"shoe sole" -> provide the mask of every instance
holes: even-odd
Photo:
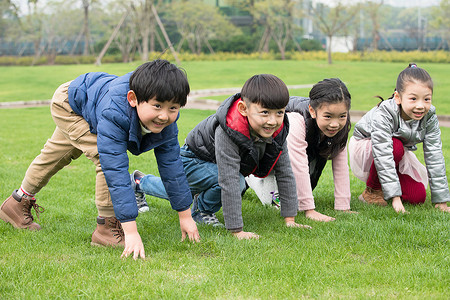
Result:
[[[146,208],[142,208],[138,209],[139,213],[144,213],[149,211],[149,207],[144,207]]]
[[[37,231],[41,229],[39,228],[38,230],[36,227],[36,229],[28,227],[23,227],[19,226],[6,214],[1,210],[0,211],[0,219],[1,219],[7,223],[11,224],[14,228],[19,229],[27,229],[31,231]]]
[[[224,228],[225,226],[225,225],[219,222],[217,223],[209,223],[205,222],[202,218],[195,217],[197,216],[195,215],[192,217],[196,224],[199,225],[204,226],[219,227]]]
[[[124,248],[124,245],[116,244],[117,245],[111,244],[106,245],[93,242],[91,242],[91,246],[100,247],[107,247],[120,248]]]

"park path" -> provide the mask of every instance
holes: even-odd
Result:
[[[221,102],[216,100],[204,99],[206,97],[211,96],[215,96],[220,95],[229,96],[234,94],[240,92],[241,88],[226,88],[222,89],[198,90],[191,91],[187,103],[186,108],[199,109],[212,110],[216,110],[220,106]],[[356,122],[360,120],[362,116],[367,112],[365,111],[350,110],[350,117],[352,122]],[[450,127],[450,116],[446,115],[438,115],[439,124],[443,127]],[[288,85],[288,88],[291,89],[312,88],[313,84],[307,84],[303,85]]]
[[[200,90],[192,90],[189,96],[185,108],[192,109],[215,110],[221,105],[221,101],[206,99],[204,97],[224,95],[224,99],[229,96],[241,91],[241,87],[236,87],[234,88],[206,89]],[[32,101],[2,102],[0,102],[0,109],[5,108],[19,108],[41,106],[49,105],[50,100],[34,100]],[[450,127],[450,115],[438,115],[439,123],[441,127]],[[356,122],[367,112],[363,111],[359,111],[351,110],[350,113],[351,121]],[[290,89],[312,88],[313,84],[305,84],[303,85],[288,85],[289,90]]]

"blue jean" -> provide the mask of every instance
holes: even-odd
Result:
[[[181,149],[180,153],[184,168],[191,191],[193,195],[198,194],[197,203],[197,207],[192,209],[194,213],[197,209],[202,212],[209,213],[214,213],[220,210],[222,206],[221,199],[221,189],[218,182],[218,169],[216,164],[199,159],[185,144]],[[139,185],[141,190],[148,195],[169,200],[165,190],[165,188],[160,178],[153,175],[147,175],[142,178]],[[240,186],[242,191],[245,191],[245,180],[244,176],[240,175]]]

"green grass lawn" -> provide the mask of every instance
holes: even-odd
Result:
[[[351,174],[352,200],[351,207],[360,214],[335,213],[331,168],[329,163],[314,193],[318,211],[336,217],[336,222],[322,223],[307,220],[301,212],[295,221],[314,227],[310,230],[286,228],[277,210],[261,205],[252,191],[246,193],[243,200],[243,215],[246,230],[256,232],[262,237],[258,240],[239,241],[225,230],[200,226],[201,243],[180,242],[181,237],[177,215],[166,200],[148,197],[151,212],[138,216],[137,223],[146,250],[147,260],[120,260],[121,249],[91,247],[90,241],[95,225],[94,184],[95,166],[83,156],[53,177],[49,184],[37,195],[38,203],[46,209],[38,222],[44,227],[39,233],[16,229],[0,220],[0,299],[65,299],[82,298],[115,299],[158,298],[181,299],[254,299],[351,298],[447,299],[450,274],[449,228],[450,216],[432,208],[429,200],[422,206],[405,206],[411,214],[398,216],[390,207],[372,207],[359,202],[357,198],[365,186]],[[14,188],[18,188],[29,164],[53,132],[54,126],[48,107],[0,110],[0,192],[0,200],[6,199]],[[181,143],[191,128],[213,111],[183,110],[179,123]],[[137,157],[130,155],[130,171],[137,169],[150,173],[157,173],[153,152]],[[442,128],[445,159],[450,162],[450,128]],[[422,150],[418,149],[418,157],[423,162]],[[223,221],[221,211],[217,216]]]
[[[379,95],[385,98],[389,97],[394,90],[397,76],[407,65],[403,63],[357,62],[349,62],[337,61],[330,65],[325,62],[317,61],[285,61],[249,60],[247,61],[198,61],[182,62],[181,66],[186,70],[192,90],[217,88],[240,87],[254,74],[271,73],[281,78],[287,85],[308,84],[313,84],[325,78],[338,77],[346,83],[352,96],[352,109],[367,111],[379,102],[374,96]],[[85,72],[98,71],[121,75],[134,70],[141,62],[136,62],[128,64],[105,64],[100,66],[88,65],[43,66],[21,67],[0,67],[0,102],[36,100],[43,100],[50,99],[59,84],[68,81]],[[427,70],[433,78],[435,85],[433,103],[437,108],[438,114],[445,115],[450,113],[450,99],[446,96],[450,94],[450,64],[419,64],[419,66]],[[309,90],[292,90],[291,95],[308,96]],[[228,96],[223,96],[216,99],[224,99]]]

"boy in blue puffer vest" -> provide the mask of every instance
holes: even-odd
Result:
[[[43,211],[34,197],[58,171],[83,154],[96,164],[96,205],[98,210],[97,227],[92,235],[92,245],[125,246],[122,256],[126,257],[131,254],[136,259],[140,256],[145,259],[144,247],[135,222],[138,213],[138,209],[128,170],[129,166],[127,150],[136,156],[153,148],[161,177],[167,189],[172,208],[178,212],[183,240],[186,236],[193,241],[199,241],[199,233],[190,213],[192,198],[181,160],[176,121],[179,116],[179,109],[186,104],[190,88],[185,73],[174,65],[165,60],[156,60],[139,66],[135,71],[119,77],[115,75],[97,72],[84,74],[72,81],[61,85],[54,94],[51,105],[51,113],[56,125],[53,135],[47,142],[41,152],[30,165],[20,188],[4,201],[0,209],[0,218],[18,228],[33,230],[41,229],[40,225],[34,222],[31,212],[32,206],[38,213]]]
[[[290,164],[286,140],[289,124],[284,110],[289,100],[288,89],[282,80],[272,74],[260,74],[252,77],[246,81],[240,93],[234,95],[225,100],[215,113],[201,122],[188,134],[185,145],[180,149],[184,167],[192,192],[196,194],[192,210],[192,216],[197,223],[215,226],[222,226],[215,214],[223,205],[223,214],[226,228],[239,239],[248,239],[259,238],[259,234],[243,231],[242,204],[242,195],[246,188],[244,176],[252,174],[259,177],[266,177],[273,171],[277,181],[281,206],[280,212],[288,227],[311,227],[295,223],[298,207],[295,179]],[[168,199],[166,192],[160,178],[152,175],[148,175],[138,179],[137,191],[161,198]]]

